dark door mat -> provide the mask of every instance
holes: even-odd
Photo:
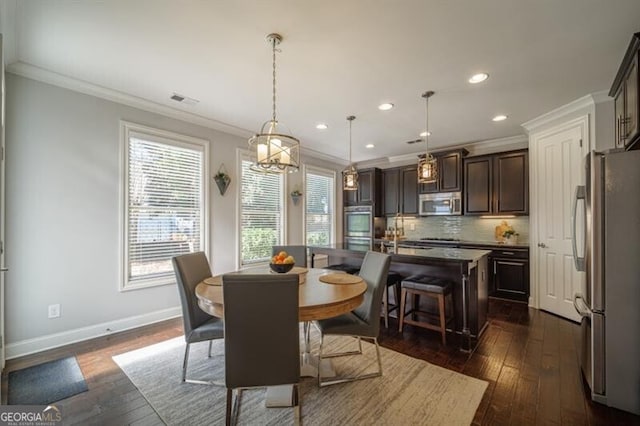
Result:
[[[8,405],[44,405],[61,400],[88,390],[84,377],[75,357],[67,357],[23,369],[10,372],[8,376]]]

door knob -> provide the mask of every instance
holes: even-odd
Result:
[[[538,243],[538,245],[537,243],[538,247],[543,248],[547,248],[546,244],[544,243]]]

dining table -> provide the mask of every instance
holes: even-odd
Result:
[[[318,373],[325,377],[330,377],[335,375],[330,361],[325,359],[321,362],[316,356],[312,356],[310,344],[310,326],[312,321],[335,317],[349,312],[362,304],[367,287],[366,282],[358,276],[327,269],[295,267],[288,274],[297,274],[299,278],[299,321],[303,323],[303,350],[301,354],[301,377],[317,377]],[[207,313],[215,317],[224,318],[224,303],[222,287],[222,278],[224,273],[205,279],[196,286],[195,291],[199,307]],[[271,396],[267,391],[267,406],[277,406],[290,405],[287,397],[282,397],[288,393],[271,389]],[[232,274],[269,274],[274,273],[267,265],[228,272]]]

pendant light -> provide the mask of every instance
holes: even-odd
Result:
[[[357,117],[353,116],[348,116],[347,119],[349,122],[349,164],[348,168],[343,171],[343,190],[349,191],[353,191],[358,189],[358,173],[356,168],[352,162],[352,122]]]
[[[263,124],[259,133],[250,138],[248,142],[256,156],[256,161],[251,167],[253,170],[270,173],[289,173],[298,171],[299,167],[299,153],[300,141],[296,138],[287,134],[291,132],[284,131],[282,124],[278,122],[276,114],[276,50],[276,46],[280,44],[282,40],[282,36],[274,33],[266,37],[272,48],[272,115],[271,119]]]
[[[434,91],[428,91],[422,94],[422,96],[425,100],[426,106],[426,127],[425,142],[426,148],[424,158],[421,158],[418,164],[418,183],[432,183],[437,181],[438,176],[437,159],[435,158],[429,153],[428,140],[430,134],[429,129],[429,98],[434,95]]]

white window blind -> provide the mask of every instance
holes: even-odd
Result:
[[[243,158],[242,162],[241,203],[241,265],[268,261],[271,256],[272,246],[282,244],[283,226],[283,216],[284,184],[282,175],[258,172],[251,170],[252,161]]]
[[[205,213],[203,196],[204,192],[204,147],[177,141],[164,140],[152,135],[128,131],[126,139],[127,147],[127,159],[125,253],[125,288],[171,283],[175,281],[171,257],[204,249],[204,227]]]
[[[306,202],[305,219],[306,241],[307,245],[328,244],[334,242],[335,202],[334,203],[335,174],[331,172],[326,172],[313,169],[307,169],[305,175],[305,182],[306,188],[305,192]]]

